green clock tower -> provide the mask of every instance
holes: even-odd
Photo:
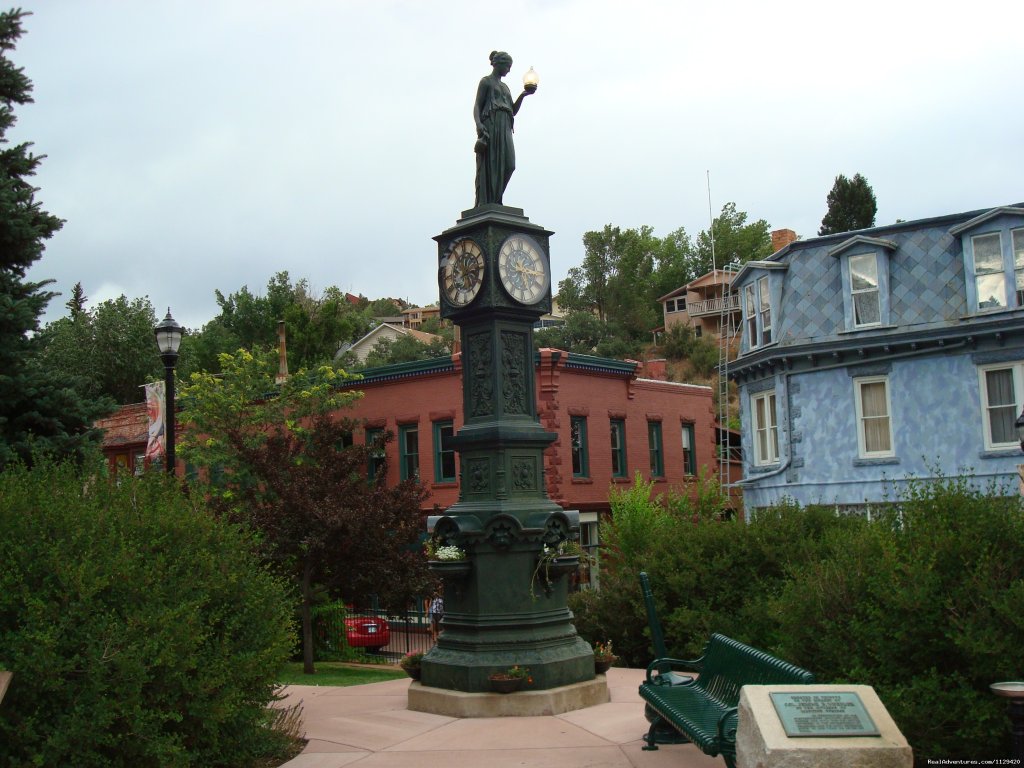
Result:
[[[543,451],[557,437],[540,426],[536,409],[533,325],[551,306],[549,231],[529,221],[521,209],[489,203],[464,212],[456,225],[437,236],[441,315],[459,326],[462,342],[464,425],[453,440],[461,462],[460,499],[433,523],[433,536],[440,542],[460,546],[469,556],[463,563],[431,563],[445,582],[445,611],[442,635],[422,663],[422,685],[459,691],[487,692],[489,675],[519,664],[530,669],[533,690],[548,689],[595,679],[591,647],[577,635],[567,605],[568,575],[578,568],[578,555],[552,559],[560,544],[578,535],[578,515],[564,511],[546,496]]]

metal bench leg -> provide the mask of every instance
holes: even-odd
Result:
[[[642,749],[649,750],[657,749],[656,744],[683,744],[690,743],[690,739],[667,723],[650,705],[645,704],[645,718],[652,724],[644,740],[649,744]]]
[[[648,751],[658,750],[659,748],[657,744],[657,730],[660,725],[665,725],[664,721],[659,717],[652,722],[647,733],[643,738],[645,742],[645,747],[644,745],[641,750]]]

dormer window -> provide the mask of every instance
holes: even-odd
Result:
[[[975,269],[975,276],[977,291],[977,305],[979,310],[1002,308],[1007,306],[1007,295],[1000,232],[975,236],[971,238]]]
[[[771,343],[772,337],[772,319],[769,280],[765,275],[744,287],[744,309],[749,345],[751,349],[757,348]]]
[[[754,290],[754,284],[749,284],[744,287],[744,303],[746,320],[748,343],[751,349],[758,347],[757,317],[755,309]]]
[[[758,310],[760,318],[761,332],[761,337],[760,346],[764,346],[772,342],[772,324],[770,304],[770,295],[768,281],[768,276],[758,278],[758,294],[759,306]]]
[[[879,293],[878,266],[877,255],[873,253],[851,256],[849,261],[850,291],[853,300],[854,320],[854,326],[858,328],[877,325],[881,323],[881,313]]]
[[[1016,298],[1018,306],[1024,306],[1024,229],[1016,229],[1011,232],[1014,258]]]
[[[832,249],[828,253],[839,260],[843,289],[843,327],[847,332],[887,325],[890,321],[890,261],[897,248],[896,243],[891,240],[855,235]]]
[[[964,256],[968,305],[973,312],[995,312],[1024,306],[1024,226],[1024,208],[1004,207],[993,209],[949,230],[952,236],[961,238]]]
[[[983,233],[970,237],[971,253],[973,257],[976,306],[978,311],[994,310],[1024,306],[1024,227],[1012,230]],[[1010,279],[1014,280],[1012,290],[1007,287]],[[1003,244],[1009,245],[1008,251]]]

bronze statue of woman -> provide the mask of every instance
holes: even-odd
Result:
[[[475,147],[477,163],[476,178],[476,206],[492,203],[502,204],[503,193],[515,169],[515,152],[513,140],[513,122],[525,96],[535,93],[536,86],[527,86],[513,103],[509,89],[501,80],[511,69],[512,59],[508,53],[495,51],[489,57],[493,72],[480,80],[474,107],[474,116],[478,136]]]

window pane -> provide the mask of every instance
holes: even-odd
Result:
[[[664,475],[663,461],[662,456],[662,426],[660,422],[648,422],[650,469],[652,476],[660,477]]]
[[[1012,239],[1014,255],[1014,263],[1016,269],[1024,269],[1024,229],[1013,230]]]
[[[877,261],[874,254],[865,254],[851,257],[849,262],[852,289],[856,291],[865,290],[877,290],[878,286],[877,269]]]
[[[864,417],[874,417],[887,415],[886,398],[885,394],[886,388],[884,381],[861,384],[862,409]]]
[[[624,423],[620,420],[611,421],[611,451],[612,475],[618,477],[622,477],[626,476],[626,455],[625,446]]]
[[[865,419],[865,451],[868,453],[891,452],[891,447],[889,429],[889,421],[887,417],[879,418]]]
[[[695,455],[693,450],[694,436],[694,427],[690,424],[684,424],[682,428],[683,461],[684,471],[687,475],[692,475],[696,474],[696,466]]]
[[[418,429],[414,427],[403,427],[400,434],[401,456],[401,480],[417,478],[419,474]]]
[[[776,425],[776,399],[774,393],[758,396],[754,401],[755,457],[755,463],[760,465],[772,463],[778,460],[779,451],[778,436]]]
[[[986,396],[991,439],[993,444],[1012,443],[1017,442],[1015,422],[1017,413],[1012,369],[986,371]]]
[[[758,282],[760,305],[762,311],[768,309],[770,304],[769,287],[767,278],[760,278]]]
[[[877,291],[858,293],[853,296],[854,301],[855,323],[857,326],[876,324],[880,323],[879,297]]]
[[[587,446],[587,440],[586,419],[573,417],[570,424],[570,429],[573,471],[574,477],[589,477]]]
[[[998,233],[972,237],[972,242],[974,253],[974,261],[976,273],[992,271],[999,271],[1003,269],[1000,238]]]
[[[890,423],[886,390],[886,381],[860,383],[861,413],[865,453],[889,453],[892,449]]]
[[[454,425],[450,422],[442,422],[436,424],[435,438],[436,442],[435,449],[435,482],[455,482],[457,472],[455,452],[451,445],[451,441],[454,435]]]
[[[978,275],[977,281],[978,305],[980,309],[1002,307],[1006,306],[1005,285],[1005,277],[1002,272],[983,275]]]

